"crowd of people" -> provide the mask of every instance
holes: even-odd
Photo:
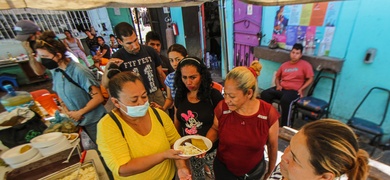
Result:
[[[244,179],[252,180],[265,179],[326,179],[331,180],[344,175],[351,179],[364,179],[368,172],[368,154],[363,150],[359,149],[354,132],[344,124],[336,120],[324,120],[308,123],[292,138],[290,146],[286,148],[281,162],[277,165],[278,135],[280,126],[291,125],[290,118],[291,104],[298,98],[304,96],[305,89],[312,83],[314,74],[311,65],[302,59],[302,45],[295,43],[290,54],[291,60],[282,64],[276,74],[275,82],[276,86],[262,92],[259,98],[258,78],[263,65],[258,61],[253,61],[250,67],[235,67],[226,76],[223,93],[215,88],[210,72],[201,59],[188,55],[185,47],[179,44],[173,44],[168,48],[167,57],[161,54],[161,39],[157,33],[153,32],[148,33],[145,45],[139,44],[136,32],[130,24],[123,22],[114,27],[115,36],[110,34],[110,42],[106,44],[103,37],[98,37],[89,30],[85,30],[88,48],[91,52],[95,67],[104,72],[101,82],[96,79],[85,56],[85,51],[78,39],[73,37],[71,31],[65,31],[66,38],[60,41],[52,31],[41,32],[40,28],[34,22],[22,22],[17,39],[22,41],[30,56],[30,63],[36,74],[40,75],[50,70],[53,80],[53,90],[58,94],[63,112],[87,133],[95,144],[112,179],[207,179],[229,180]],[[192,158],[181,156],[182,151],[173,149],[173,144],[182,137],[189,135],[199,135],[209,138],[213,144],[208,152]],[[103,105],[104,99],[101,90],[101,84],[109,91],[110,98],[106,105],[111,104],[107,111]],[[84,66],[72,60],[66,53],[72,53],[85,62]],[[271,104],[276,99],[280,100],[281,114]],[[106,64],[106,69],[99,69],[102,63]]]

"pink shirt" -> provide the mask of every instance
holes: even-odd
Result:
[[[303,85],[307,79],[314,76],[313,68],[312,67],[308,62],[303,60],[299,60],[298,62],[293,64],[289,61],[282,64],[278,70],[275,77],[279,77],[280,81],[280,85],[286,90],[294,90],[298,91]]]

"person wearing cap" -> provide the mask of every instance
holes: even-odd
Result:
[[[46,68],[40,63],[36,60],[34,46],[37,40],[41,34],[41,30],[39,26],[33,22],[29,20],[21,20],[15,24],[14,31],[16,32],[16,36],[15,39],[19,41],[22,41],[22,46],[24,47],[28,54],[30,60],[29,63],[32,68],[37,75],[41,75],[45,73]]]
[[[29,20],[21,20],[16,23],[14,27],[14,31],[16,32],[16,36],[15,39],[19,41],[22,41],[22,46],[24,47],[28,54],[29,60],[30,58],[29,63],[36,75],[42,75],[46,72],[46,68],[39,62],[38,61],[36,56],[36,52],[34,48],[36,42],[42,34],[40,27],[35,23]],[[79,63],[78,59],[75,55],[68,51],[67,52],[66,50],[65,55],[75,62]]]

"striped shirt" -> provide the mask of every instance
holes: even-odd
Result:
[[[167,75],[165,80],[164,83],[167,87],[169,87],[171,91],[171,95],[173,100],[175,99],[176,89],[174,87],[174,81],[175,75],[175,71]]]

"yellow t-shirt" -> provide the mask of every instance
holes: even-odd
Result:
[[[148,110],[152,123],[151,131],[147,135],[143,136],[139,134],[130,127],[119,115],[115,114],[122,126],[124,134],[126,139],[123,138],[120,130],[116,123],[108,114],[103,117],[98,124],[97,131],[97,140],[98,148],[109,168],[112,172],[115,179],[173,179],[175,172],[175,167],[174,160],[165,160],[161,163],[142,173],[127,177],[123,177],[119,176],[119,167],[128,162],[133,158],[143,157],[165,151],[171,148],[176,140],[180,138],[180,136],[174,126],[173,122],[166,113],[158,109],[157,110],[162,119],[163,127],[150,107]]]

